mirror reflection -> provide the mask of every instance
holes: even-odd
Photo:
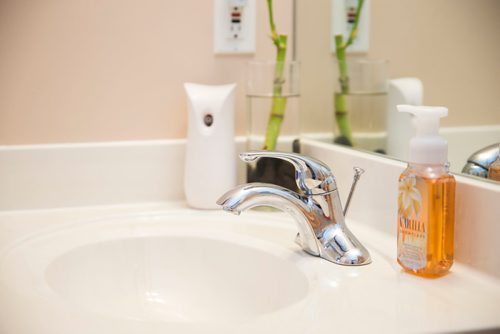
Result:
[[[393,104],[400,103],[446,106],[449,110],[448,117],[441,120],[441,134],[448,140],[451,171],[460,174],[470,159],[472,163],[483,163],[478,154],[482,157],[489,151],[487,160],[493,162],[498,156],[498,144],[500,140],[500,108],[496,97],[500,91],[500,44],[496,42],[500,33],[500,2],[493,0],[470,1],[464,0],[421,1],[417,0],[369,0],[365,3],[367,14],[359,18],[365,21],[368,38],[366,51],[354,50],[348,54],[349,61],[364,60],[383,62],[387,61],[388,93],[385,120],[369,108],[362,114],[353,115],[351,120],[353,131],[358,133],[358,138],[354,135],[354,148],[375,152],[384,152],[388,157],[407,160],[408,142],[414,132],[409,115],[398,115]],[[301,61],[301,91],[302,135],[306,138],[311,138],[331,143],[338,137],[339,130],[335,114],[335,94],[338,84],[339,72],[333,45],[334,39],[335,20],[339,20],[339,14],[332,9],[340,3],[344,5],[346,16],[349,21],[349,6],[357,4],[357,0],[316,0],[312,2],[304,0],[296,0],[296,58]],[[376,109],[372,103],[356,101],[360,104],[367,104]],[[363,100],[368,98],[355,95],[354,99]],[[386,131],[380,130],[383,123]]]

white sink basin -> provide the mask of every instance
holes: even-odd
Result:
[[[250,245],[227,240],[185,235],[175,236],[141,237],[100,242],[85,245],[69,251],[51,261],[46,270],[47,285],[65,299],[90,311],[112,316],[168,322],[237,321],[278,310],[299,300],[307,294],[308,284],[306,277],[291,261]]]
[[[212,326],[227,328],[287,309],[304,299],[310,292],[310,280],[300,263],[312,259],[293,243],[296,231],[294,223],[280,215],[270,223],[261,221],[262,214],[251,213],[238,217],[221,212],[196,212],[185,210],[166,213],[139,214],[75,223],[38,233],[18,242],[3,253],[0,264],[0,282],[8,286],[7,299],[26,300],[25,311],[42,318],[67,316],[72,321],[48,321],[32,327],[27,322],[25,331],[14,321],[12,327],[16,333],[65,333],[74,332],[75,322],[82,333],[110,333],[106,326],[100,327],[101,322],[113,324],[113,330],[122,327],[121,333],[136,332],[130,324],[141,324],[143,333],[155,332],[148,325],[163,330],[181,331],[188,333]]]

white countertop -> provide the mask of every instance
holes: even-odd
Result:
[[[331,166],[344,202],[352,180],[352,166],[359,166],[367,171],[358,185],[347,219],[348,226],[371,253],[373,263],[360,267],[342,267],[306,254],[293,242],[297,229],[291,218],[284,214],[244,212],[239,218],[219,211],[198,211],[187,208],[182,199],[184,141],[158,141],[30,146],[0,148],[0,295],[0,334],[43,334],[222,333],[397,333],[464,332],[482,329],[500,331],[500,287],[498,201],[500,197],[500,187],[457,176],[455,239],[456,261],[449,274],[438,279],[424,279],[403,272],[396,262],[397,179],[404,167],[403,163],[332,145],[324,145],[303,140],[302,153],[321,160]],[[147,311],[143,317],[126,317],[117,310],[112,317],[106,308],[96,313],[72,303],[53,291],[45,280],[44,264],[57,260],[57,256],[80,249],[82,244],[98,240],[141,237],[137,231],[144,231],[143,222],[148,226],[150,235],[166,236],[171,228],[182,226],[186,221],[174,224],[167,217],[178,214],[191,219],[190,224],[200,225],[200,233],[217,234],[219,227],[238,240],[247,241],[256,249],[267,251],[290,268],[295,266],[307,279],[307,289],[295,303],[255,316],[213,321],[175,323],[162,318],[163,308],[151,320]],[[255,300],[265,306],[266,297],[256,293]],[[144,213],[146,218],[139,224],[132,218]],[[201,224],[208,216],[215,220],[215,224]],[[161,216],[153,225],[150,220],[156,215]],[[270,277],[269,284],[280,285]],[[279,279],[287,285],[293,280]],[[74,270],[82,270],[77,262]]]
[[[342,267],[303,253],[292,240],[297,228],[291,218],[280,213],[258,213],[246,212],[239,216],[231,216],[235,226],[256,216],[260,224],[279,225],[282,232],[271,235],[244,230],[247,234],[278,245],[285,250],[299,254],[299,267],[309,278],[309,294],[289,307],[262,316],[229,325],[207,323],[189,327],[177,327],[168,323],[118,319],[108,322],[102,317],[94,317],[71,308],[66,308],[62,314],[56,309],[49,310],[51,305],[35,307],[30,303],[43,303],[45,299],[30,295],[28,291],[20,292],[11,289],[11,283],[4,280],[10,275],[3,275],[0,286],[0,333],[17,334],[68,333],[61,329],[71,328],[70,319],[78,319],[79,329],[75,328],[71,333],[162,333],[168,332],[185,333],[331,333],[367,332],[394,333],[419,332],[453,332],[495,328],[500,331],[500,281],[456,262],[448,275],[438,279],[424,279],[403,272],[395,261],[396,240],[388,234],[359,223],[348,221],[349,226],[371,253],[373,261],[370,265],[358,267]],[[227,217],[228,213],[191,210],[181,201],[137,205],[122,205],[43,210],[12,211],[0,213],[0,270],[6,270],[2,264],[6,253],[22,240],[46,233],[55,229],[59,231],[103,217],[121,215],[126,216],[144,212],[152,214],[182,211],[194,217],[215,216]],[[49,324],[55,321],[61,324]]]

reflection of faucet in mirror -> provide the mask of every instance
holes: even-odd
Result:
[[[468,174],[484,178],[488,178],[488,170],[491,164],[496,161],[499,157],[500,151],[499,147],[500,143],[496,143],[488,146],[484,148],[473,153],[467,160],[467,164],[463,167],[462,172]]]
[[[292,215],[298,224],[299,230],[297,241],[304,251],[312,255],[317,256],[338,264],[347,265],[363,265],[371,262],[369,253],[345,225],[344,216],[334,176],[326,165],[319,161],[296,154],[267,151],[254,151],[240,154],[241,159],[247,162],[254,161],[262,157],[286,160],[294,166],[296,171],[295,175],[297,186],[301,190],[301,194],[273,184],[259,183],[252,183],[241,185],[223,195],[217,202],[225,210],[237,214],[247,209],[258,206],[270,206],[284,211]],[[354,185],[363,170],[358,169],[355,176]]]

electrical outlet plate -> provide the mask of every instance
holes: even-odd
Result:
[[[256,0],[214,0],[214,54],[249,54],[255,52],[256,20]]]
[[[335,35],[340,34],[344,35],[344,41],[346,41],[350,33],[352,24],[348,21],[354,17],[358,3],[358,0],[331,0],[331,36],[330,40],[331,46],[331,51],[335,54]],[[361,53],[368,52],[369,46],[369,24],[370,0],[365,0],[358,25],[358,34],[353,43],[347,49],[347,53]]]

